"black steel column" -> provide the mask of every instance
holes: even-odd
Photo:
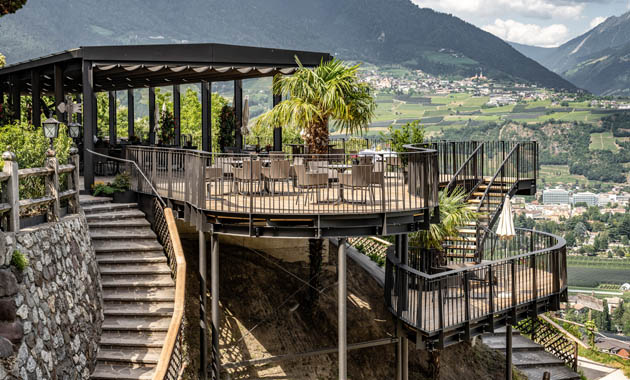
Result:
[[[181,134],[181,121],[180,98],[180,85],[174,85],[172,90],[173,96],[173,108],[175,127],[174,143],[176,146],[180,146]]]
[[[156,104],[155,88],[150,86],[149,91],[149,144],[154,145],[156,140],[155,131],[156,120],[155,116]]]
[[[134,94],[133,89],[129,89],[127,92],[128,102],[128,131],[129,141],[131,141],[131,138],[136,135],[135,134],[135,114],[134,116],[135,111],[134,106],[135,106],[134,101]]]
[[[242,136],[241,131],[243,116],[242,112],[243,106],[242,80],[234,80],[234,107],[236,122],[235,141],[237,150],[241,150],[243,147],[243,140]]]
[[[205,234],[201,229],[198,233],[199,237],[199,262],[200,300],[200,361],[201,379],[207,379],[208,355],[208,331],[206,322],[207,292],[207,256]]]
[[[282,151],[282,126],[276,126],[273,131],[274,151]],[[282,96],[278,94],[274,94],[273,97],[273,107],[274,107],[282,101]]]
[[[508,322],[506,326],[506,369],[505,376],[506,380],[512,380],[512,325]]]
[[[115,145],[117,141],[117,122],[116,95],[116,91],[110,91],[109,94],[109,145]]]
[[[220,273],[219,268],[219,236],[216,234],[212,234],[211,245],[211,295],[212,309],[211,313],[212,317],[212,342],[213,364],[215,372],[215,379],[220,379],[221,363],[221,357],[219,349],[220,326],[219,303],[219,277]]]
[[[60,112],[58,106],[64,102],[63,73],[63,67],[59,64],[54,64],[54,81],[55,103],[55,107],[56,117],[58,121],[63,121],[64,113]]]
[[[201,92],[202,114],[202,150],[208,152],[212,151],[211,115],[211,84],[206,81],[201,81]]]
[[[95,105],[96,99],[94,91],[93,69],[91,61],[84,61],[82,71],[83,106],[84,144],[84,149],[94,149],[94,134],[97,127],[95,122],[96,114],[96,110]],[[86,152],[84,155],[84,187],[85,191],[89,192],[94,182],[94,175],[93,158],[92,154]]]
[[[10,102],[12,114],[12,120],[20,122],[21,120],[21,101],[20,86],[19,81],[17,75],[13,74],[10,79],[11,84],[10,95]]]
[[[31,72],[31,78],[32,100],[32,124],[37,128],[41,128],[41,96],[40,75],[38,69],[32,69]]]

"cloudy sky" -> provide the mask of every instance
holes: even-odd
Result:
[[[412,0],[415,4],[454,15],[467,21],[505,40],[536,46],[557,46],[587,31],[610,16],[614,15],[618,16],[630,10],[630,0]]]

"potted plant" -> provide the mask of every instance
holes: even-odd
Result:
[[[135,203],[137,199],[135,191],[130,190],[130,177],[127,171],[119,174],[115,177],[113,182],[108,183],[100,182],[96,182],[92,187],[94,197],[95,196],[103,196],[112,197],[114,203]]]

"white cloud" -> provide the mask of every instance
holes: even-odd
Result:
[[[504,40],[529,45],[548,47],[557,46],[566,41],[568,29],[564,24],[555,24],[547,26],[543,26],[534,24],[526,24],[511,20],[496,19],[494,24],[484,25],[482,29]]]
[[[465,14],[480,16],[489,16],[502,15],[508,13],[517,16],[531,17],[542,19],[558,18],[573,19],[578,18],[582,13],[585,7],[585,3],[575,0],[558,1],[550,0],[411,0],[415,3],[422,7],[426,7],[441,11],[458,15]]]
[[[606,17],[595,17],[590,23],[590,27],[591,29],[594,28],[606,20]]]

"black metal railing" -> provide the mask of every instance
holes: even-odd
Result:
[[[414,148],[407,152],[394,153],[388,152],[359,155],[341,154],[290,154],[282,152],[241,154],[213,153],[194,150],[154,147],[132,146],[127,148],[127,157],[136,164],[140,171],[146,173],[151,183],[163,197],[186,202],[200,209],[229,213],[310,215],[329,214],[358,214],[423,210],[437,205],[438,183],[437,152],[426,148]],[[145,183],[136,175],[132,167],[132,189],[139,192],[150,192]]]
[[[544,350],[550,353],[561,360],[574,371],[578,371],[578,343],[568,338],[559,330],[550,323],[541,318],[538,317],[534,318],[528,318],[519,322],[516,327],[520,332],[526,335],[533,341],[543,346]]]
[[[409,264],[403,264],[390,249],[386,260],[385,301],[389,309],[401,320],[418,330],[429,333],[461,327],[464,323],[491,317],[537,300],[558,296],[567,289],[566,268],[566,242],[560,237],[543,232],[521,229],[517,229],[517,236],[513,243],[509,243],[504,247],[494,249],[494,260],[475,265],[466,265],[437,274],[426,274],[423,267],[413,267],[415,260],[410,260]],[[424,261],[416,260],[419,264]]]

